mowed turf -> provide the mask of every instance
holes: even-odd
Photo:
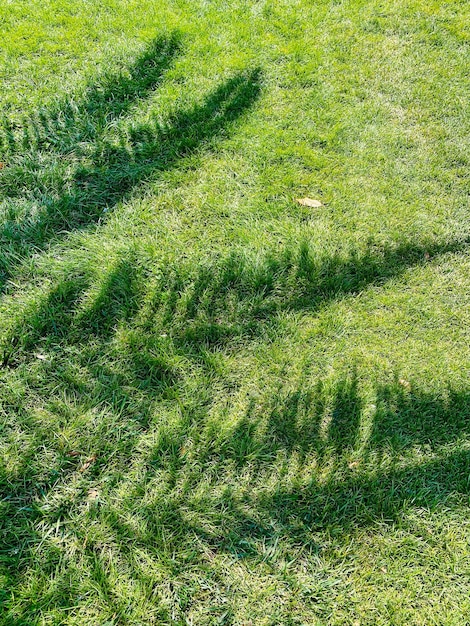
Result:
[[[462,625],[470,622],[470,168],[470,3],[456,0],[242,1],[8,0],[0,10],[0,625],[108,625]],[[312,209],[295,202],[305,196],[322,202]]]

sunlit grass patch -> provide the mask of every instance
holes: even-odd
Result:
[[[2,53],[0,208],[0,624],[24,624],[465,624],[469,613],[468,556],[468,506],[470,467],[468,185],[468,10],[464,3],[303,2],[168,3],[15,2],[0,8],[5,45]],[[309,208],[295,201],[305,196],[319,201]]]

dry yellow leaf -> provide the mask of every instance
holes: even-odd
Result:
[[[97,457],[95,456],[97,455],[93,455],[87,459],[79,469],[80,472],[82,472],[89,468],[95,461]]]
[[[88,498],[86,498],[90,501],[93,501],[97,499],[99,497],[99,493],[98,489],[94,488],[91,488],[88,492]]]
[[[312,199],[307,197],[305,198],[296,199],[297,202],[303,206],[305,206],[313,208],[318,208],[322,206],[323,206],[321,202],[315,199]]]
[[[72,451],[68,451],[67,454],[70,457],[76,457],[81,455],[81,452],[76,450],[70,450]]]

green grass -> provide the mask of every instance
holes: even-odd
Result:
[[[468,624],[470,620],[470,196],[469,3],[460,0],[232,1],[11,0],[0,5],[0,427],[0,623],[10,626],[81,625],[419,625]],[[294,202],[307,195],[324,204],[313,210]]]

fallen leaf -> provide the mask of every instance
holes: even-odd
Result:
[[[315,199],[312,199],[307,197],[305,198],[296,199],[296,200],[300,205],[309,207],[314,208],[318,208],[322,206],[323,206],[321,202]]]
[[[4,168],[5,168],[6,164],[4,162],[0,162],[0,170]]]
[[[382,573],[385,573],[383,574],[387,573],[387,568],[385,567],[381,567],[380,569]]]
[[[81,452],[76,450],[72,450],[68,452],[67,451],[67,456],[71,457],[75,457],[80,456]]]
[[[424,258],[426,261],[430,259],[430,255],[429,252],[425,252],[424,254]]]
[[[350,463],[349,464],[349,468],[352,469],[353,469],[359,466],[359,461],[354,461]]]
[[[47,360],[47,357],[45,355],[41,354],[35,354],[36,358],[40,360],[45,360],[43,361]]]
[[[80,472],[82,472],[89,468],[95,461],[97,457],[95,456],[97,455],[93,455],[87,459],[79,469]]]
[[[87,499],[90,501],[93,501],[97,499],[99,497],[99,493],[98,489],[94,488],[92,488],[88,491],[88,495]]]
[[[411,386],[410,382],[404,379],[401,379],[398,381],[401,386],[407,389],[409,389]]]

